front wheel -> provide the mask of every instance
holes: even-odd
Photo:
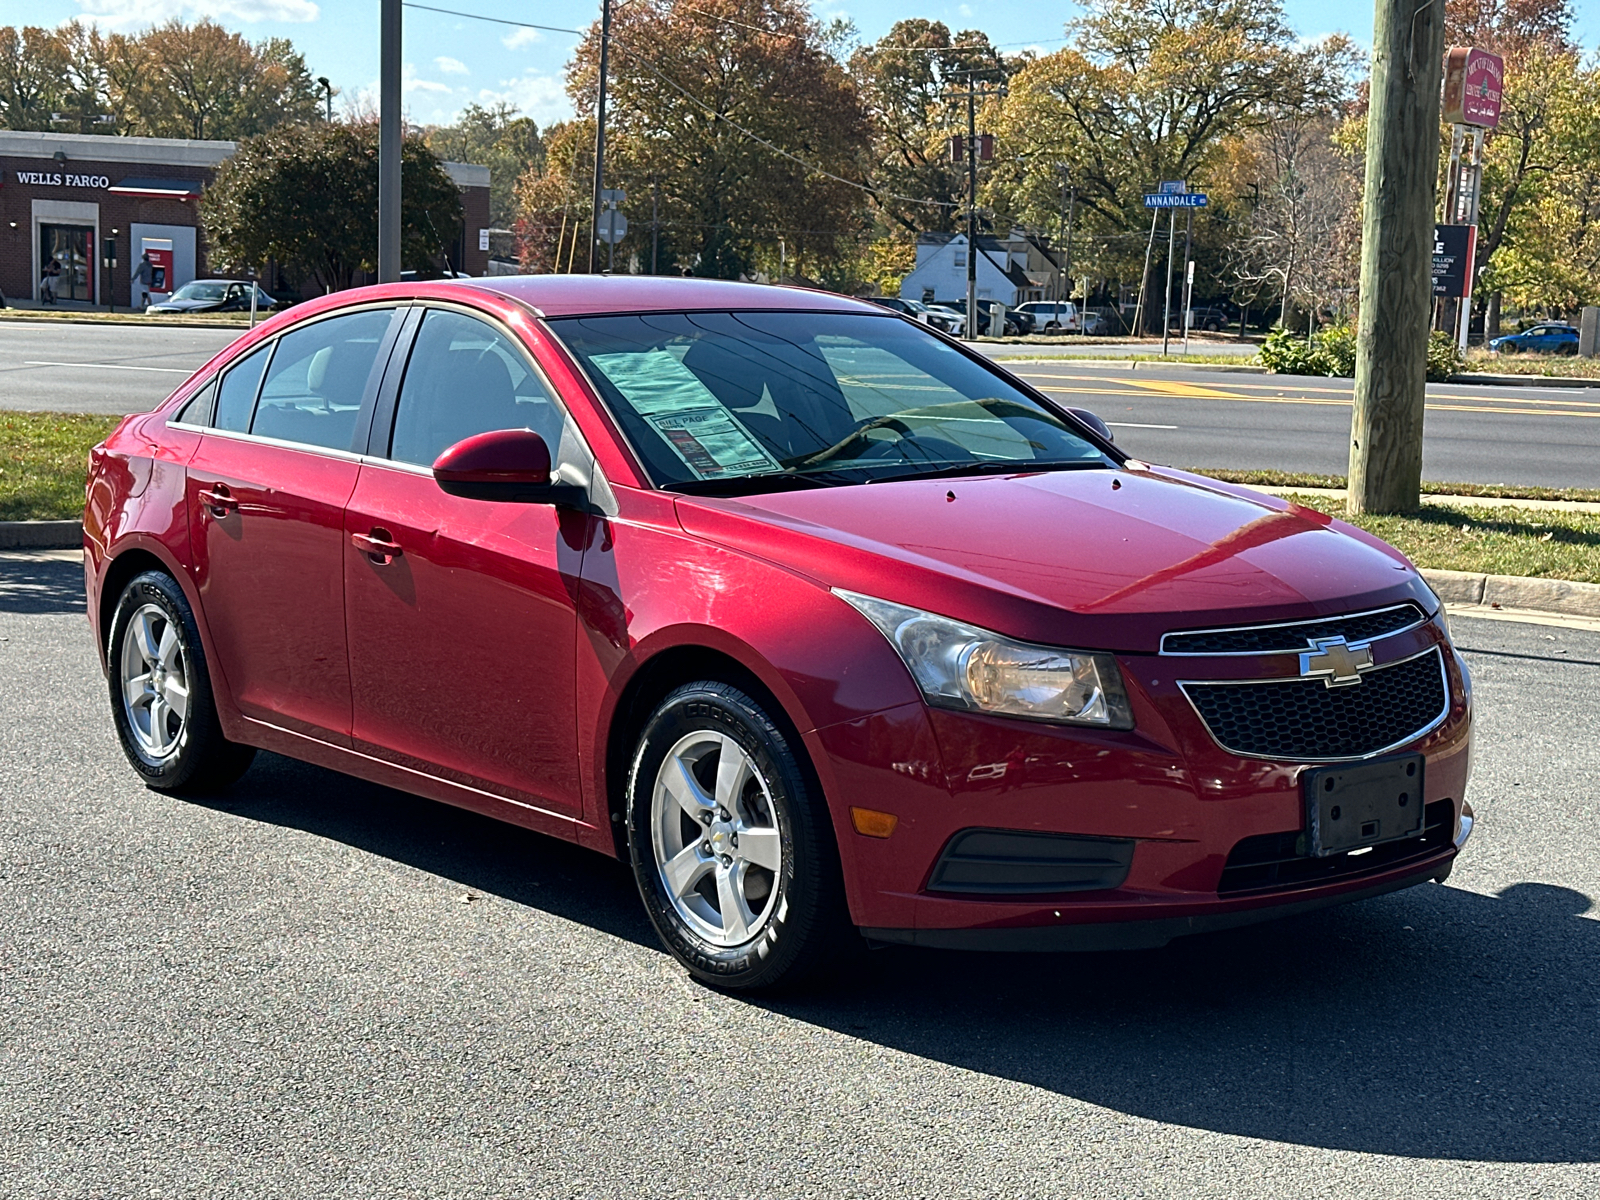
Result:
[[[114,721],[126,758],[150,787],[168,791],[207,791],[225,788],[241,776],[254,758],[254,748],[230,742],[223,736],[212,696],[206,661],[191,608],[181,588],[169,575],[151,570],[134,578],[123,590],[111,621],[108,643],[108,672]]]
[[[849,931],[837,852],[825,804],[802,770],[796,747],[757,701],[736,687],[720,682],[696,682],[676,689],[657,708],[640,737],[629,780],[628,835],[633,869],[648,915],[667,948],[697,979],[719,988],[750,991],[794,984],[815,973],[842,944]]]

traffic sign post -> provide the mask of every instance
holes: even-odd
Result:
[[[623,239],[628,229],[628,221],[618,208],[626,199],[626,193],[619,189],[603,189],[600,193],[602,208],[600,212],[596,236],[608,246],[608,272],[614,269],[614,246]]]

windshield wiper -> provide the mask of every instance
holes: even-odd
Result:
[[[889,475],[874,476],[865,482],[875,484],[911,479],[932,479],[970,475],[1001,474],[1025,474],[1047,471],[1063,471],[1087,469],[1105,469],[1113,465],[1104,459],[1098,460],[1070,460],[1048,461],[1014,460],[990,460],[908,471]]]

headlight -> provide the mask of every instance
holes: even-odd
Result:
[[[1112,655],[1026,644],[943,616],[835,588],[833,593],[854,607],[883,632],[905,663],[929,704],[948,708],[1003,714],[1061,723],[1127,730],[1134,726],[1119,667]]]

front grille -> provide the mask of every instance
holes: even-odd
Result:
[[[928,890],[936,892],[1019,896],[1102,890],[1119,887],[1128,875],[1135,845],[1134,840],[987,829],[969,829],[952,836],[929,879]]]
[[[1161,653],[1168,655],[1221,655],[1291,653],[1310,649],[1316,639],[1342,637],[1351,644],[1379,639],[1413,628],[1427,620],[1426,614],[1414,604],[1408,603],[1385,609],[1352,615],[1279,624],[1165,634],[1162,640]]]
[[[1451,846],[1454,830],[1454,802],[1444,799],[1426,806],[1422,836],[1378,845],[1364,852],[1337,854],[1317,859],[1306,854],[1306,833],[1298,831],[1253,836],[1238,842],[1230,853],[1218,885],[1218,895],[1312,887],[1350,877],[1379,872],[1409,861],[1424,859]]]
[[[1365,757],[1406,744],[1438,725],[1448,712],[1449,696],[1440,652],[1436,646],[1420,656],[1361,673],[1359,684],[1329,688],[1318,678],[1245,683],[1184,683],[1183,689],[1219,747],[1243,757],[1296,761],[1322,761]]]

